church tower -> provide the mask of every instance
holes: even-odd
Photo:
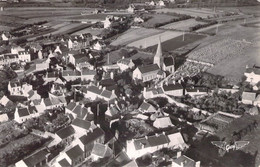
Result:
[[[162,67],[163,61],[162,50],[160,36],[159,38],[158,45],[156,53],[154,57],[153,64],[157,64],[161,69]]]

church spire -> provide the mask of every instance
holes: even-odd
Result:
[[[161,68],[162,66],[163,60],[162,53],[161,40],[159,35],[159,39],[156,53],[154,57],[154,59],[153,63],[156,64]]]

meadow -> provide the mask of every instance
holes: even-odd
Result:
[[[132,47],[143,48],[147,48],[151,46],[157,45],[160,37],[161,41],[162,42],[167,41],[175,38],[181,35],[182,33],[183,32],[171,31],[165,31],[165,32],[155,35],[147,37],[148,38],[144,38],[140,40],[138,40],[127,45],[127,46]]]
[[[118,38],[110,44],[115,45],[126,45],[130,43],[147,37],[162,33],[163,32],[164,32],[163,30],[151,29],[144,28],[140,28],[134,29],[136,28],[131,28],[118,37]]]
[[[192,27],[193,27],[200,24],[201,25],[206,24],[205,22],[197,21],[194,19],[187,19],[189,20],[185,20],[172,23],[162,26],[159,28],[166,29],[170,29],[184,31],[189,31],[191,26]]]

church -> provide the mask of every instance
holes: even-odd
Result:
[[[150,81],[156,79],[161,79],[167,76],[165,72],[172,73],[175,71],[174,61],[173,57],[169,56],[170,57],[163,57],[161,42],[160,37],[159,40],[156,53],[153,60],[153,64],[137,67],[133,72],[133,79],[139,79],[143,81],[144,82]]]

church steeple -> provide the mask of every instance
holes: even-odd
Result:
[[[153,64],[157,64],[161,69],[162,67],[163,61],[162,50],[160,36],[159,38],[158,45],[156,53],[154,57]]]

